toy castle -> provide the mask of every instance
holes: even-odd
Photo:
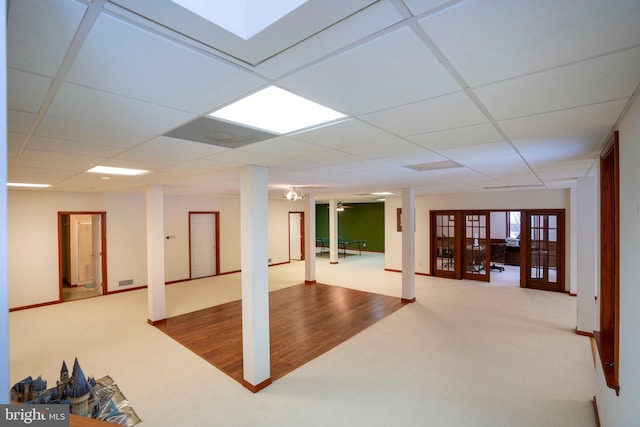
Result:
[[[34,380],[30,375],[17,383],[10,389],[10,397],[12,401],[23,403],[40,404],[68,404],[72,414],[100,419],[124,425],[133,425],[141,421],[134,412],[127,404],[117,405],[114,400],[126,401],[109,376],[97,381],[92,377],[86,378],[77,358],[75,358],[71,376],[70,375],[65,361],[62,362],[59,379],[54,387],[47,389],[47,382],[40,376]]]

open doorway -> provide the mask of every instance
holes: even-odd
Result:
[[[508,210],[504,211],[493,211],[490,213],[491,223],[491,268],[494,273],[491,277],[491,281],[492,285],[511,286],[516,287],[520,286],[520,275],[521,253],[520,246],[521,224],[522,212],[519,210]]]
[[[106,212],[58,212],[59,254],[59,282],[60,294],[59,298],[61,302],[93,297],[106,293],[106,245],[105,241],[106,227]]]

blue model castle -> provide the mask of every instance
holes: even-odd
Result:
[[[11,400],[19,403],[42,404],[68,404],[72,414],[95,418],[123,425],[136,425],[140,420],[124,398],[109,376],[97,381],[92,377],[86,378],[76,357],[70,377],[69,372],[65,361],[63,361],[60,373],[60,378],[54,387],[47,389],[47,383],[40,375],[35,380],[30,376],[18,382],[11,388],[10,393]],[[120,406],[113,400],[120,401]]]
[[[12,388],[10,394],[13,401],[19,402],[41,404],[70,404],[70,413],[86,416],[94,416],[98,409],[97,402],[93,393],[93,389],[96,384],[94,377],[86,378],[79,363],[77,357],[75,360],[71,377],[69,377],[69,373],[65,362],[63,361],[59,379],[56,386],[47,390],[47,382],[42,379],[41,376],[34,380],[30,376],[15,384]]]

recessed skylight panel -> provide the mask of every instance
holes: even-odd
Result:
[[[171,0],[175,3],[245,40],[249,39],[308,1],[306,0],[281,0],[274,2],[267,2],[263,0],[236,0],[232,1],[226,0]]]
[[[271,86],[210,114],[210,116],[260,129],[282,134],[319,125],[345,117],[345,115],[277,87]]]

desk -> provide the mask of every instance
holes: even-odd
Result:
[[[366,240],[354,240],[338,239],[338,248],[342,250],[343,254],[343,258],[346,258],[346,252],[347,246],[352,245],[356,245],[360,256],[361,254],[361,244],[366,244]],[[320,254],[327,252],[330,244],[329,238],[316,238],[316,243],[320,248]]]

